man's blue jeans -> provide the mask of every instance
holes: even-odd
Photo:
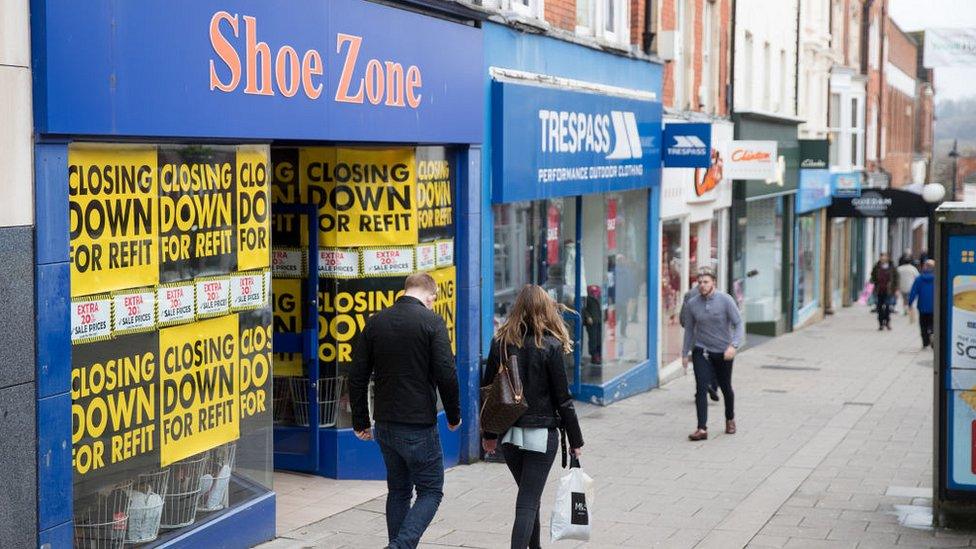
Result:
[[[374,431],[385,461],[387,472],[388,494],[386,506],[386,515],[390,547],[394,549],[413,549],[417,546],[421,537],[435,515],[443,496],[444,468],[438,430],[436,425],[428,426],[386,422],[376,422]],[[417,495],[414,505],[410,505],[415,487]]]

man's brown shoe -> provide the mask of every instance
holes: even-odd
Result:
[[[707,440],[708,436],[707,430],[698,429],[687,437],[692,441],[696,441]]]
[[[736,425],[734,420],[727,420],[726,423],[726,428],[725,432],[728,434],[735,434],[736,432]]]

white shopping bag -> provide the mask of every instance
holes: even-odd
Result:
[[[557,487],[556,499],[551,518],[550,528],[552,541],[571,539],[572,540],[589,541],[591,532],[591,523],[594,494],[593,479],[584,472],[575,458],[573,458],[568,474],[561,478]]]

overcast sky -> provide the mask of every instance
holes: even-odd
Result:
[[[976,0],[889,0],[889,14],[904,31],[924,30],[928,28],[976,27]],[[936,68],[935,75],[936,100],[955,99],[968,96],[976,97],[976,68],[954,68]]]

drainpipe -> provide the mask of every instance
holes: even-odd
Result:
[[[645,4],[642,39],[642,48],[645,54],[650,54],[652,49],[652,45],[655,35],[652,25],[653,0],[645,0]]]
[[[730,118],[734,110],[734,101],[735,85],[734,81],[735,61],[735,56],[734,56],[736,40],[736,0],[730,0],[730,39],[728,52],[729,60],[729,83],[727,87],[727,93],[726,100],[727,112]]]
[[[799,115],[798,99],[799,93],[800,52],[801,46],[801,29],[800,25],[801,19],[802,4],[803,0],[797,0],[796,29],[796,41],[795,64],[794,91],[794,117]]]

